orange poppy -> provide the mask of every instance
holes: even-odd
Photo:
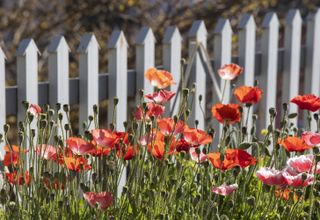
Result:
[[[232,124],[238,122],[240,122],[241,116],[240,109],[240,105],[236,104],[221,104],[219,103],[212,106],[211,112],[212,110],[212,115],[221,123],[223,124],[224,122]]]
[[[160,132],[165,135],[169,135],[173,134],[175,135],[183,132],[185,127],[185,125],[183,121],[178,120],[176,124],[173,119],[174,118],[161,118],[163,119],[158,119],[157,123],[159,128]]]
[[[186,126],[183,132],[183,139],[192,146],[195,147],[202,145],[208,144],[212,142],[212,137],[204,131],[199,129],[194,128],[190,128],[187,126]]]
[[[306,150],[308,150],[312,148],[312,146],[307,145],[301,138],[293,136],[289,136],[284,139],[279,139],[278,142],[281,145],[288,151],[291,152],[293,151],[298,152],[302,152]]]
[[[95,142],[102,147],[111,147],[119,141],[119,139],[124,137],[126,133],[122,132],[118,132],[105,129],[94,129],[91,133]]]
[[[290,199],[290,189],[288,188],[284,189],[276,189],[275,192],[275,196],[279,198],[281,198],[287,201]],[[298,196],[295,192],[293,195],[293,198],[294,202],[297,202],[299,197]]]
[[[236,78],[238,76],[243,72],[243,68],[236,64],[230,63],[232,64],[227,64],[222,67],[219,70],[218,68],[218,73],[221,78],[225,80],[232,80]]]
[[[320,98],[312,94],[308,94],[306,95],[299,95],[290,100],[292,101],[291,102],[295,104],[302,110],[308,110],[314,112],[320,109]]]
[[[170,155],[174,153],[175,143],[175,138],[173,137],[170,144],[170,147],[166,153],[166,148],[165,137],[162,133],[158,132],[155,137],[153,141],[148,145],[148,151],[155,157],[160,160],[162,160],[164,159],[166,154],[168,155]]]
[[[240,86],[235,89],[234,92],[235,97],[242,103],[249,103],[254,104],[260,101],[261,97],[263,93],[262,89],[261,89],[257,87],[244,86]]]
[[[18,178],[17,173],[18,172],[14,171],[16,172],[6,173],[5,172],[6,178],[7,179],[9,183],[14,184],[22,185],[24,184],[29,185],[30,181],[30,178],[28,170],[27,172],[26,170],[25,175],[21,174],[20,174]]]
[[[66,140],[66,144],[67,143],[69,149],[71,150],[73,154],[78,155],[84,155],[88,154],[94,150],[94,145],[91,143],[86,141],[81,138],[75,137],[71,137]]]
[[[91,169],[91,167],[88,163],[87,159],[86,159],[83,157],[64,157],[64,161],[67,168],[67,169],[76,171],[77,172],[85,170],[87,170]]]
[[[159,70],[155,68],[149,68],[145,73],[145,77],[150,81],[152,85],[160,89],[163,89],[173,84],[174,84],[172,75],[170,72],[163,70]]]
[[[16,166],[18,164],[19,160],[19,156],[20,150],[18,146],[14,145],[11,146],[11,150],[10,147],[7,145],[5,145],[4,148],[5,152],[6,152],[4,156],[3,165],[5,166],[9,166],[11,165]],[[26,153],[27,151],[28,150],[24,150],[23,153]]]
[[[215,168],[223,170],[228,170],[233,168],[237,166],[239,166],[242,168],[244,168],[251,165],[255,165],[256,163],[256,159],[248,153],[246,151],[239,149],[225,149],[224,159],[221,164],[220,155],[220,153],[218,152],[211,153],[207,154],[207,157]]]

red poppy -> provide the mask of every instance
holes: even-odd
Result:
[[[165,107],[161,105],[152,102],[148,102],[150,103],[147,103],[147,110],[145,115],[145,119],[149,120],[151,116],[153,116],[157,118],[161,116],[164,112],[165,111]],[[142,120],[143,118],[143,112],[141,107],[140,105],[137,109],[137,111],[135,113],[135,119],[138,120]]]
[[[28,113],[29,111],[33,116],[38,117],[38,116],[42,111],[40,106],[36,104],[30,104],[28,109]]]
[[[82,138],[72,137],[71,137],[66,140],[66,144],[67,143],[69,149],[75,154],[78,155],[84,155],[88,154],[93,151],[95,150],[95,148],[93,144],[84,140]]]
[[[236,104],[222,104],[218,103],[213,106],[211,110],[212,111],[212,115],[221,123],[225,123],[224,122],[232,124],[238,122],[240,122],[241,116],[240,109],[240,105]]]
[[[158,92],[154,92],[156,93],[146,95],[145,97],[155,102],[155,103],[163,105],[164,104],[173,98],[176,93],[171,91],[165,90],[161,90]]]
[[[65,181],[63,181],[63,178],[61,182],[58,178],[54,177],[53,179],[48,178],[44,178],[43,181],[44,186],[49,189],[51,189],[60,190],[58,189],[64,190],[65,188]]]
[[[131,145],[125,145],[124,143],[124,145],[120,147],[119,146],[117,151],[116,154],[118,158],[123,158],[123,160],[130,160],[135,156],[137,152],[137,147],[136,149]]]
[[[158,121],[157,121],[160,132],[165,135],[170,135],[174,134],[175,135],[183,132],[185,127],[185,125],[183,121],[178,120],[176,124],[172,118],[161,118],[163,119],[158,119]]]
[[[290,192],[291,192],[289,188],[285,188],[287,189],[276,189],[275,191],[275,195],[277,198],[281,198],[285,200],[286,201],[288,201],[290,198]],[[295,203],[297,202],[299,198],[297,194],[295,192],[293,195],[293,199]]]
[[[155,68],[149,68],[145,73],[145,77],[150,81],[152,85],[160,89],[163,89],[173,84],[174,84],[172,75],[170,72],[163,70],[159,70]]]
[[[243,72],[243,68],[236,64],[230,63],[232,64],[227,64],[222,67],[219,70],[218,68],[218,73],[221,78],[225,80],[232,80],[236,78],[238,76]]]
[[[87,170],[91,169],[91,167],[88,163],[87,159],[86,159],[82,157],[64,157],[64,161],[67,169],[72,170],[77,172],[85,170]]]
[[[290,100],[292,101],[291,102],[296,104],[302,110],[308,110],[314,112],[320,109],[320,98],[312,94],[308,94],[306,95],[299,95]]]
[[[175,139],[173,136],[172,138],[169,149],[166,149],[166,148],[168,144],[165,143],[165,137],[162,133],[158,132],[155,137],[153,141],[148,145],[148,151],[155,157],[160,160],[163,160],[165,157],[165,155],[170,155],[174,153],[175,143]]]
[[[87,193],[83,193],[83,196],[86,201],[91,207],[100,209],[101,210],[105,210],[110,206],[112,205],[113,201],[113,200],[112,196],[110,192],[102,192],[98,193],[92,192],[85,192]]]
[[[306,150],[308,150],[312,148],[312,146],[307,145],[301,138],[293,136],[289,136],[283,139],[279,139],[278,143],[284,147],[287,151],[291,152],[295,151],[296,152],[302,152]]]
[[[208,144],[212,142],[212,137],[204,131],[199,129],[194,128],[190,128],[186,126],[183,132],[183,139],[192,146],[195,147],[202,145]]]
[[[226,149],[223,162],[221,163],[220,157],[220,153],[216,152],[207,154],[207,157],[215,168],[223,170],[226,170],[231,169],[237,166],[239,166],[242,168],[244,168],[248,166],[256,164],[256,159],[250,155],[250,154],[243,150],[239,149]]]
[[[302,133],[301,137],[305,142],[307,145],[312,146],[320,146],[320,133],[314,133],[310,131],[306,131]]]
[[[27,171],[26,170],[25,175],[21,174],[20,174],[18,178],[17,173],[15,170],[15,172],[9,173],[5,173],[6,177],[6,179],[7,179],[9,183],[14,184],[22,185],[24,184],[29,185],[30,181],[30,179],[29,172]]]
[[[240,86],[235,89],[234,92],[235,97],[242,103],[249,103],[254,104],[260,101],[263,92],[260,88],[256,87],[244,86]]]
[[[89,153],[90,155],[98,157],[105,156],[106,156],[110,153],[112,149],[109,147],[103,147],[99,145],[96,145],[94,150]]]
[[[19,161],[19,157],[20,151],[19,147],[15,145],[12,145],[11,148],[7,145],[3,147],[6,153],[5,152],[3,163],[4,166],[8,166],[12,165],[15,166],[17,165]],[[28,150],[24,150],[23,153],[26,153],[27,151]]]

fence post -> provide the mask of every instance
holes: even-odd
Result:
[[[5,75],[5,61],[6,57],[0,46],[0,133],[3,134],[3,126],[6,122],[6,94]],[[0,159],[3,159],[4,153],[5,153],[3,148],[4,144],[1,144],[0,147]]]
[[[65,104],[69,104],[69,54],[70,50],[66,41],[63,36],[57,36],[52,39],[48,48],[49,57],[48,59],[49,73],[48,71],[49,83],[49,99],[50,105],[54,106],[57,103]]]
[[[25,39],[20,42],[18,47],[16,55],[17,55],[17,91],[18,99],[17,97],[18,103],[18,121],[22,121],[24,117],[25,110],[23,104],[22,106],[22,101],[28,101],[29,103],[38,104],[38,55],[39,51],[33,39]]]
[[[163,41],[163,65],[164,69],[172,73],[174,80],[176,83],[175,85],[171,85],[170,90],[176,92],[177,92],[180,81],[181,71],[181,43],[182,39],[179,31],[177,27],[175,26],[170,26],[166,29]],[[179,98],[181,94],[177,94],[176,100],[175,100],[175,96],[166,107],[166,113],[168,116],[171,111],[173,114],[177,113],[179,106]],[[175,105],[174,104],[175,101]]]
[[[136,85],[137,90],[142,89],[144,90],[145,94],[148,94],[153,93],[154,89],[150,82],[146,79],[145,80],[144,74],[146,70],[150,68],[155,66],[155,43],[156,41],[153,33],[151,28],[144,26],[146,27],[142,27],[140,31],[135,40],[136,50]]]
[[[276,107],[277,91],[277,71],[278,63],[277,65],[278,57],[278,49],[279,21],[276,14],[273,12],[268,12],[264,18],[262,25],[263,30],[261,46],[262,55],[261,68],[261,76],[260,85],[264,92],[264,96],[262,98],[260,103],[261,117],[259,121],[259,129],[266,128],[269,123],[269,107]]]
[[[199,53],[199,48],[196,52],[196,55],[193,63],[189,81],[191,82],[195,82],[196,86],[195,92],[194,94],[192,107],[191,111],[192,111],[189,117],[189,125],[193,125],[196,119],[199,122],[198,127],[200,129],[204,129],[205,125],[206,101],[206,72]],[[207,46],[207,30],[205,24],[203,20],[198,20],[193,22],[188,34],[189,42],[189,57],[191,57],[193,52],[200,42],[206,50]],[[199,100],[199,96],[202,95],[202,100],[200,104]]]
[[[214,60],[215,60],[214,64],[215,70],[219,69],[223,65],[231,63],[232,43],[232,31],[230,23],[228,19],[219,19],[217,25],[215,26],[214,33]],[[220,87],[222,92],[224,85],[226,85],[225,90],[224,96],[222,102],[223,103],[228,103],[230,100],[230,91],[231,93],[230,81],[226,81],[221,79],[221,83]]]
[[[239,86],[243,84],[247,86],[254,86],[255,66],[255,53],[256,31],[256,25],[253,16],[249,14],[245,14],[241,19],[238,26],[239,34],[238,47],[239,45],[239,65],[244,67],[244,72],[242,76],[240,76],[240,84]],[[248,118],[248,122],[247,127],[248,131],[250,131],[252,126],[252,122],[253,106],[247,111],[245,110],[243,118]]]
[[[108,122],[111,123],[115,122],[116,129],[124,131],[123,122],[127,120],[127,49],[128,45],[124,35],[122,31],[113,31],[110,39],[108,43],[108,71],[109,75],[108,82],[108,91],[109,95],[108,108]],[[124,186],[126,182],[126,168],[124,168],[122,173],[120,179],[117,191],[117,195],[120,197]],[[119,100],[116,110],[115,117],[113,119],[114,109],[114,97],[117,97]]]
[[[83,121],[87,122],[88,116],[93,114],[93,105],[98,104],[98,82],[99,60],[98,56],[99,52],[99,46],[96,38],[93,33],[86,33],[81,39],[80,44],[77,50],[80,56],[79,63],[79,124],[79,131],[83,131],[82,124]],[[93,122],[91,125],[89,129],[93,129]]]
[[[293,97],[297,96],[299,92],[300,60],[301,37],[302,21],[299,10],[290,10],[287,15],[286,20],[285,34],[284,53],[284,71],[282,79],[283,86],[282,87],[282,103],[289,103],[289,113],[297,112],[298,109],[296,105],[289,102]],[[296,126],[297,124],[297,117],[289,121]]]
[[[320,67],[319,63],[320,51],[320,9],[319,9],[314,13],[309,13],[307,20],[307,25],[306,48],[306,59],[304,79],[304,88],[305,94],[310,94],[310,93],[314,94],[318,96],[320,91]],[[311,130],[316,131],[316,124],[312,119]]]

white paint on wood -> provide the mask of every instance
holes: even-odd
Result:
[[[88,116],[93,114],[93,105],[98,104],[98,82],[99,60],[99,46],[96,38],[93,33],[86,33],[81,39],[80,44],[78,48],[78,52],[80,57],[79,62],[79,102],[80,100],[79,107],[79,126],[81,132],[82,130],[82,122],[84,121],[88,122]],[[92,122],[89,129],[93,129],[93,124]]]
[[[6,94],[5,75],[5,61],[6,57],[0,46],[0,133],[3,134],[3,126],[6,122]],[[5,153],[3,148],[4,144],[4,143],[0,145],[0,159],[3,159],[4,153]]]
[[[181,44],[182,38],[178,29],[176,26],[169,26],[166,30],[163,41],[163,68],[168,71],[172,73],[174,80],[176,84],[171,86],[169,90],[173,91],[177,93],[181,75]],[[178,111],[180,99],[179,97],[181,94],[180,92],[175,101],[175,96],[166,107],[166,114],[169,115],[172,111],[172,115],[176,114]]]

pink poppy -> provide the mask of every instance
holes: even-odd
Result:
[[[320,133],[316,133],[308,131],[306,131],[302,133],[301,137],[307,145],[312,146],[320,146]]]
[[[113,146],[116,142],[118,138],[117,134],[116,133],[106,129],[93,129],[91,133],[93,137],[97,144],[102,146],[103,147],[108,147]]]
[[[33,116],[38,117],[38,116],[42,111],[40,106],[36,104],[30,104],[28,109],[28,113],[29,111]]]
[[[214,193],[219,195],[226,196],[230,194],[236,190],[237,188],[238,190],[238,186],[237,184],[227,185],[225,183],[220,186],[216,187],[215,186],[212,190],[213,193],[214,191]]]
[[[71,137],[66,140],[68,147],[74,154],[79,155],[83,155],[90,154],[91,152],[95,150],[95,146],[91,143],[84,140],[80,138],[75,137]]]
[[[195,149],[197,148],[191,147],[189,151],[190,155],[192,160],[196,161],[197,163],[201,163],[205,161],[207,158],[206,154],[204,154],[203,152],[199,152],[201,153],[199,154],[198,155]]]
[[[148,102],[147,105],[147,110],[145,114],[145,117],[148,121],[152,115],[153,116],[157,118],[161,116],[164,112],[165,111],[165,107],[161,105],[157,104],[153,102]],[[139,106],[134,114],[135,119],[138,120],[142,120],[143,118],[143,111],[141,107],[142,106]]]
[[[38,156],[39,155],[43,158],[47,160],[54,160],[54,161],[58,159],[57,150],[57,148],[51,145],[49,145],[43,144],[42,146],[38,145],[35,150]]]
[[[284,178],[283,173],[284,172],[273,169],[265,167],[263,167],[256,172],[257,177],[265,184],[271,186],[283,186],[287,185],[286,179]]]
[[[222,67],[219,70],[218,68],[218,73],[221,78],[225,80],[232,80],[236,78],[238,76],[243,72],[243,68],[236,64],[230,63],[232,64],[227,64]]]
[[[180,121],[180,120],[175,123],[173,118],[161,118],[163,119],[158,119],[157,123],[161,133],[165,135],[169,135],[173,134],[175,135],[183,132],[185,127],[185,125],[183,121]]]
[[[87,193],[83,193],[83,196],[86,201],[91,207],[95,208],[98,206],[99,209],[101,210],[105,210],[110,206],[112,205],[113,201],[113,200],[112,196],[110,192],[102,192],[98,193],[92,192],[85,192]]]
[[[165,90],[161,90],[158,92],[156,92],[152,94],[147,94],[145,97],[153,101],[158,104],[164,104],[173,98],[176,93],[171,91]]]
[[[313,155],[302,155],[300,156],[296,156],[291,158],[287,161],[287,165],[290,167],[294,168],[298,173],[306,172],[310,172],[312,168],[313,164]]]
[[[314,180],[314,176],[313,174],[301,173],[297,175],[290,175],[289,173],[285,172],[282,173],[282,174],[284,178],[287,183],[287,185],[294,187],[302,187],[307,186],[312,184]],[[307,176],[306,177],[303,181],[303,175]]]

